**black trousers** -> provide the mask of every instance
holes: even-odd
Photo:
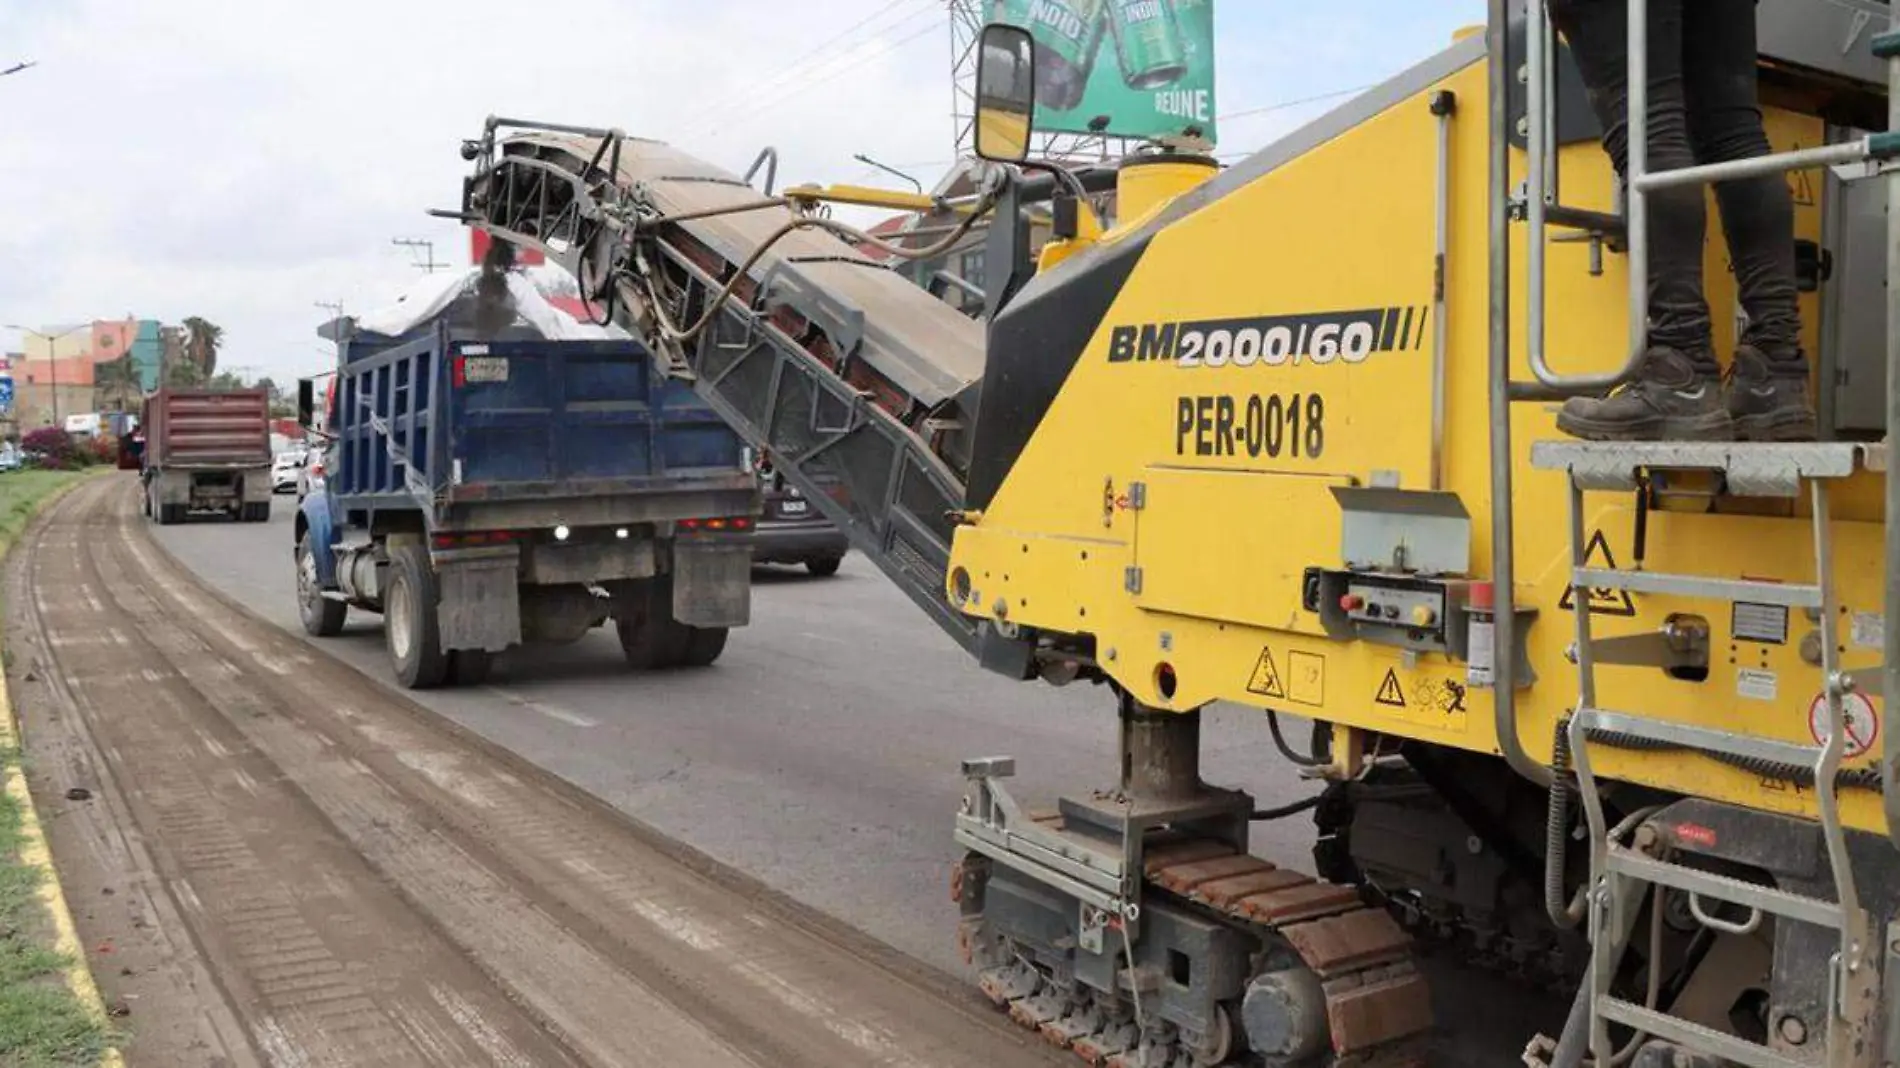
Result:
[[[1758,98],[1755,0],[1651,0],[1649,35],[1649,170],[1653,172],[1769,154]],[[1806,375],[1800,348],[1792,197],[1784,175],[1718,183],[1715,194],[1749,326],[1742,341],[1761,350],[1778,371]],[[1707,196],[1699,185],[1650,193],[1650,344],[1682,350],[1706,373],[1717,374],[1703,274]],[[1628,158],[1628,15],[1625,0],[1550,0],[1552,18],[1570,45],[1605,131],[1604,144],[1620,173],[1626,173]]]

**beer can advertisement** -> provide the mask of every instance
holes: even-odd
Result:
[[[989,19],[1027,28],[1034,39],[1037,89],[1036,128],[1045,132],[1092,133],[1134,138],[1157,138],[1191,133],[1211,143],[1215,142],[1213,0],[990,0]]]

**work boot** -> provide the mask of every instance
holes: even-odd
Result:
[[[1771,361],[1756,346],[1742,345],[1737,348],[1727,379],[1727,409],[1733,419],[1737,439],[1747,441],[1794,442],[1816,440],[1817,427],[1815,412],[1811,402],[1807,361]]]
[[[1565,402],[1557,419],[1557,429],[1574,437],[1595,441],[1726,441],[1734,438],[1734,427],[1717,378],[1698,369],[1688,356],[1673,348],[1651,347],[1636,378],[1604,398],[1573,398]]]

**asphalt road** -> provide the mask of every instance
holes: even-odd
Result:
[[[1113,782],[1115,767],[1113,700],[1105,689],[1016,683],[984,673],[860,557],[853,555],[835,578],[815,579],[796,569],[756,570],[752,625],[735,633],[719,663],[707,670],[641,674],[627,670],[610,628],[570,647],[512,652],[501,660],[488,687],[411,695],[430,708],[543,767],[661,831],[931,965],[959,972],[948,884],[955,857],[950,822],[962,792],[959,759],[998,754],[1018,757],[1018,794],[1032,798]],[[154,529],[161,543],[200,577],[278,626],[302,636],[294,601],[291,532],[295,501],[278,497],[268,525],[205,521]],[[1252,790],[1265,806],[1297,800],[1312,791],[1275,752],[1257,712],[1220,708],[1204,723],[1205,778]],[[308,640],[392,688],[378,617],[354,614],[343,637]],[[1311,823],[1303,817],[1255,828],[1255,852],[1286,865],[1310,869]]]

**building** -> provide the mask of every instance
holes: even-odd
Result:
[[[136,395],[157,386],[163,327],[155,320],[140,320],[129,315],[121,319],[98,319],[89,324],[53,325],[24,334],[21,353],[11,366],[16,402],[10,423],[18,433],[62,423],[64,416],[125,407],[136,403]],[[110,396],[100,396],[100,365],[129,358],[140,373],[136,389],[128,383],[109,387]]]
[[[130,346],[133,362],[138,369],[141,389],[146,392],[154,391],[159,385],[165,352],[164,332],[166,328],[157,320],[140,319],[136,321],[136,328]]]
[[[21,433],[45,426],[62,425],[64,415],[95,411],[94,363],[86,357],[34,361],[28,357],[14,364],[15,400],[13,422]]]

